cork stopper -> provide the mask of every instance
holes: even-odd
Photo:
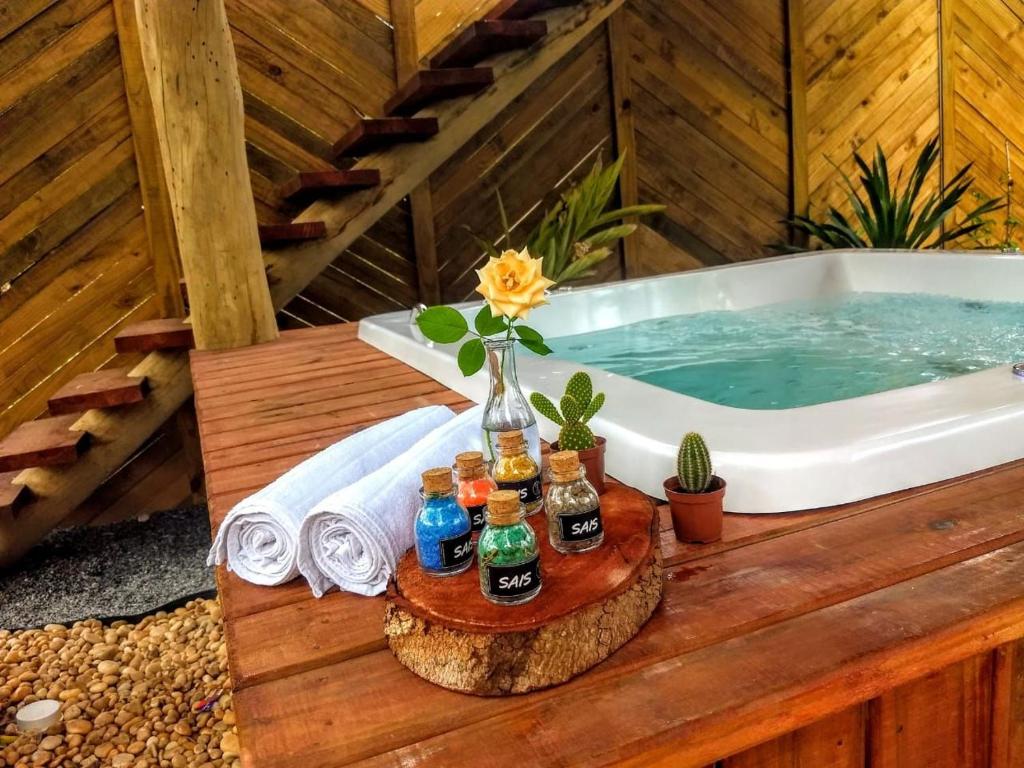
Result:
[[[577,479],[580,474],[580,462],[578,452],[573,450],[566,450],[557,452],[551,454],[549,458],[552,477],[556,482],[565,482]]]
[[[438,467],[424,471],[421,476],[423,484],[424,493],[429,494],[445,494],[450,492],[453,486],[452,477],[452,470],[447,467]]]
[[[459,480],[472,480],[482,477],[486,472],[482,452],[478,451],[468,451],[456,455],[455,460],[455,464],[458,474]]]
[[[519,493],[513,490],[498,490],[492,492],[488,495],[486,513],[488,523],[499,525],[510,525],[521,519],[522,513]]]
[[[499,433],[497,439],[499,451],[504,455],[513,455],[525,451],[526,447],[526,442],[522,430],[515,429]]]

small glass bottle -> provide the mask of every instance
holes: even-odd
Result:
[[[547,516],[549,539],[553,548],[564,554],[585,552],[597,548],[603,542],[604,534],[599,497],[595,488],[586,478],[586,469],[582,466],[577,451],[560,451],[550,455],[551,483],[546,494],[545,507]]]
[[[422,472],[423,487],[421,493],[423,502],[415,520],[415,546],[420,567],[428,574],[434,576],[448,576],[466,571],[472,563],[473,551],[469,516],[457,501],[450,467],[439,467]]]
[[[540,466],[528,452],[527,442],[521,430],[511,430],[499,433],[498,440],[499,455],[492,470],[492,475],[499,489],[516,491],[525,508],[525,514],[529,516],[543,510],[543,501]]]
[[[516,491],[498,490],[489,495],[486,513],[487,521],[478,541],[479,576],[482,595],[493,603],[504,605],[519,605],[532,600],[541,590],[541,577],[539,567],[539,549],[536,536],[530,524],[524,520],[524,508]]]
[[[488,495],[498,487],[487,471],[482,452],[476,450],[457,454],[455,463],[458,477],[458,487],[457,498],[459,503],[469,514],[472,533],[480,533],[485,523],[485,512]]]

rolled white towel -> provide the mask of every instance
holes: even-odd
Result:
[[[344,590],[364,595],[377,595],[384,591],[403,553],[414,545],[414,518],[420,503],[421,472],[432,467],[452,465],[456,453],[480,449],[482,408],[478,406],[466,411],[424,437],[405,453],[366,477],[328,497],[318,504],[302,523],[300,534],[300,565],[316,596],[321,597],[333,584]],[[308,573],[301,564],[311,559],[315,567]]]
[[[294,467],[269,485],[235,505],[229,512],[218,530],[207,560],[209,566],[227,563],[227,568],[251,583],[271,586],[285,583],[299,576],[299,530],[302,521],[318,501],[381,467],[402,453],[431,431],[454,418],[454,413],[446,406],[430,406],[412,411],[360,431],[332,445]]]

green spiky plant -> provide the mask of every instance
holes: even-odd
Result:
[[[603,393],[593,394],[593,385],[590,376],[584,372],[576,372],[567,383],[565,393],[560,400],[560,409],[547,397],[537,392],[531,393],[530,400],[537,411],[560,427],[558,442],[560,449],[582,451],[595,447],[596,441],[593,432],[587,424],[603,405],[606,397]]]
[[[942,225],[973,185],[974,179],[969,174],[972,164],[963,167],[939,189],[923,196],[923,189],[939,156],[938,138],[932,138],[922,149],[904,186],[902,168],[892,181],[885,154],[878,145],[870,164],[857,152],[852,156],[860,174],[859,181],[864,193],[863,198],[849,176],[833,163],[840,175],[847,202],[854,215],[852,221],[837,208],[831,206],[823,220],[818,221],[806,216],[795,216],[787,222],[794,228],[814,238],[826,248],[857,248],[902,249],[936,248],[970,234],[985,225],[985,216],[1003,205],[999,198],[982,198],[977,206],[966,214],[965,223]]]
[[[701,493],[706,492],[712,481],[713,471],[709,451],[703,438],[699,433],[690,432],[683,436],[677,456],[677,476],[682,490],[688,493]]]
[[[608,209],[616,190],[626,155],[624,151],[612,164],[605,167],[599,159],[584,178],[571,186],[546,213],[527,238],[527,247],[531,255],[543,259],[543,275],[562,284],[594,275],[596,266],[610,256],[617,242],[633,234],[637,225],[626,220],[665,211],[666,206],[659,204],[641,204]],[[500,193],[496,191],[500,219],[502,224],[505,247],[512,247],[509,222]],[[497,258],[499,253],[497,246],[467,229],[489,258]]]

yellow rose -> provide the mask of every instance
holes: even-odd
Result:
[[[542,259],[530,257],[528,250],[524,248],[521,252],[506,250],[496,259],[491,257],[485,266],[477,271],[480,282],[476,289],[486,300],[494,317],[502,316],[525,319],[531,309],[547,303],[544,297],[545,290],[555,283],[542,275]]]

